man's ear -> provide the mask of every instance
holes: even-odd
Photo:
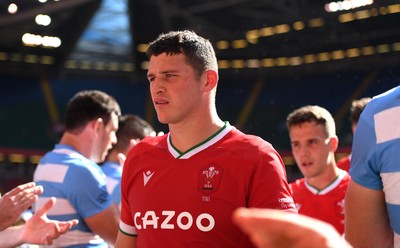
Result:
[[[104,123],[102,118],[97,118],[97,119],[90,122],[90,124],[93,130],[97,131],[96,132],[100,130],[100,127],[101,129]]]
[[[217,87],[218,81],[218,75],[217,71],[210,69],[205,72],[206,74],[206,79],[205,90],[207,91],[211,91]]]
[[[330,138],[330,142],[331,150],[334,152],[336,152],[337,149],[339,144],[339,140],[337,136],[336,135]]]

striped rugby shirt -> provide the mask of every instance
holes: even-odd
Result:
[[[94,162],[88,159],[79,153],[70,146],[57,144],[54,149],[46,154],[40,161],[34,173],[34,180],[38,185],[42,185],[44,189],[43,193],[35,204],[33,209],[38,209],[51,197],[57,197],[56,205],[47,213],[48,218],[51,219],[63,221],[71,219],[79,219],[79,224],[75,226],[65,234],[54,240],[52,247],[108,247],[106,243],[99,236],[94,234],[85,223],[84,218],[92,216],[108,208],[112,203],[112,198],[107,192],[105,176],[100,167]]]
[[[353,180],[359,184],[371,189],[379,190],[383,190],[385,193],[386,204],[391,225],[394,232],[394,237],[395,247],[400,247],[400,87],[397,87],[375,97],[368,103],[361,116],[357,127],[353,144],[352,151],[350,174]]]

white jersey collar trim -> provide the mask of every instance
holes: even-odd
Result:
[[[341,170],[339,174],[335,180],[330,184],[328,186],[321,190],[319,190],[307,183],[307,182],[305,179],[304,181],[306,188],[314,194],[317,195],[324,195],[328,193],[337,187],[342,181],[346,174],[345,171]]]
[[[172,156],[177,159],[187,159],[200,152],[204,150],[217,142],[223,138],[226,134],[230,132],[233,128],[229,123],[230,122],[225,122],[225,125],[217,132],[204,141],[194,146],[185,152],[183,153],[174,147],[171,141],[170,133],[168,133],[167,141],[168,147],[168,149]]]

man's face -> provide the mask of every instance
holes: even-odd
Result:
[[[194,69],[186,63],[184,54],[170,55],[164,53],[157,56],[153,56],[151,57],[147,76],[150,83],[150,91],[155,109],[157,113],[159,121],[166,124],[177,124],[195,114],[196,110],[199,106],[202,97],[201,82],[204,78],[197,78]]]
[[[98,143],[95,150],[97,150],[94,155],[96,158],[95,162],[99,163],[104,161],[109,149],[111,149],[113,145],[117,142],[116,132],[118,129],[118,116],[114,113],[112,113],[110,121],[105,126],[103,121],[99,126],[98,141]]]
[[[291,142],[292,152],[299,168],[304,176],[305,177],[314,177],[319,175],[324,172],[331,160],[334,154],[331,144],[331,140],[324,131],[323,126],[319,125],[314,122],[305,122],[300,125],[291,126],[289,129],[289,134]]]

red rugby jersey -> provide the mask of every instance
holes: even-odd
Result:
[[[331,224],[335,227],[340,234],[344,234],[344,201],[345,195],[350,179],[349,174],[345,171],[341,171],[337,179],[324,189],[319,191],[307,183],[304,178],[299,179],[294,182],[290,183],[290,187],[292,190],[293,198],[299,213],[322,220]]]
[[[349,172],[350,167],[351,155],[352,154],[348,155],[340,159],[337,163],[337,167],[348,172]]]
[[[122,206],[120,230],[129,235],[137,235],[137,247],[252,247],[248,239],[232,221],[232,212],[239,207],[250,207],[280,209],[297,213],[287,182],[285,168],[279,155],[269,143],[258,137],[244,134],[228,124],[217,133],[202,143],[183,153],[178,152],[171,143],[169,134],[159,137],[146,138],[132,149],[128,155],[123,169],[122,186]]]

